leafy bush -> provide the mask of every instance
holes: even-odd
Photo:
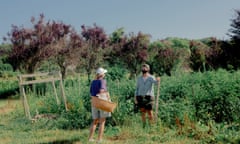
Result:
[[[181,78],[180,76],[164,77],[161,79],[160,98],[159,111],[159,116],[163,122],[164,122],[168,125],[173,125],[176,123],[176,119],[181,119],[179,120],[183,121],[184,115],[188,115],[191,119],[195,119],[194,114],[195,111],[190,98],[188,94],[189,94],[189,90],[191,90],[191,84],[187,82],[188,75],[181,75]]]
[[[110,79],[114,81],[115,80],[119,80],[123,78],[126,72],[125,69],[114,66],[114,67],[109,68],[108,70],[107,79]]]
[[[240,73],[238,72],[230,73],[224,70],[219,70],[217,71],[208,72],[204,73],[184,74],[180,76],[164,77],[162,78],[161,91],[161,95],[162,105],[160,105],[159,110],[161,113],[160,118],[170,124],[175,123],[175,117],[183,118],[182,117],[183,114],[187,114],[193,119],[203,121],[206,123],[210,120],[213,120],[217,122],[228,122],[239,121],[238,113],[240,109],[239,105],[240,95],[240,82],[238,78]]]
[[[67,99],[67,103],[69,111],[65,111],[64,105],[62,104],[58,106],[52,92],[48,87],[48,93],[46,93],[46,96],[41,97],[37,104],[32,103],[32,107],[38,106],[39,113],[56,113],[59,115],[59,119],[58,128],[69,129],[74,129],[83,128],[89,126],[92,119],[91,116],[91,106],[90,101],[89,86],[87,80],[80,81],[77,79],[67,79],[64,81],[65,87],[65,91]],[[114,113],[112,113],[112,117],[108,119],[108,125],[122,125],[126,121],[128,116],[133,114],[133,101],[135,81],[125,80],[125,78],[123,82],[119,81],[114,81],[108,80],[108,87],[111,97],[112,101],[119,103]],[[31,111],[34,113],[36,108]],[[60,96],[60,93],[57,94]]]
[[[109,89],[112,101],[117,102],[117,104],[118,104],[116,109],[112,114],[112,116],[110,120],[110,124],[113,125],[121,125],[126,121],[129,116],[134,114],[133,106],[133,102],[135,86],[135,82],[131,80],[126,79],[122,79],[119,81],[113,81],[109,80],[108,83],[108,89]]]
[[[17,95],[15,94],[19,93],[19,90],[18,81],[16,80],[1,80],[0,83],[0,98],[6,98],[10,96]]]
[[[0,71],[13,71],[13,69],[11,65],[9,64],[5,64],[0,61]]]
[[[38,109],[39,113],[53,113],[58,114],[58,128],[65,129],[74,129],[83,128],[89,125],[91,120],[90,101],[90,97],[88,89],[86,85],[82,82],[81,83],[81,84],[78,83],[78,79],[67,79],[64,81],[65,93],[67,99],[67,103],[68,111],[65,110],[65,106],[64,106],[60,91],[58,91],[58,96],[62,102],[61,105],[58,105],[55,98],[53,93],[46,93],[46,96],[41,98],[42,100],[38,103],[41,105]],[[80,89],[78,89],[79,85],[81,85]],[[57,89],[60,90],[60,89],[57,85]]]
[[[217,122],[231,122],[239,120],[238,113],[240,109],[239,105],[240,105],[239,101],[240,99],[240,82],[238,78],[240,76],[240,72],[230,73],[224,70],[219,70],[216,72],[209,72],[202,74],[194,75],[196,76],[192,78],[194,79],[199,79],[198,76],[202,77],[199,83],[192,86],[193,87],[194,95],[192,96],[193,100],[192,101],[195,106],[196,110],[196,117],[205,121],[209,119],[213,119]]]
[[[186,114],[191,121],[200,121],[206,124],[212,120],[219,123],[224,122],[230,123],[231,122],[239,121],[238,113],[240,110],[239,106],[240,80],[236,79],[240,76],[240,72],[229,73],[229,72],[222,70],[218,70],[220,71],[201,73],[185,74],[168,77],[169,76],[163,76],[161,81],[159,105],[159,119],[167,125],[170,126],[174,126],[178,118],[182,124],[184,121],[184,117]],[[29,102],[33,108],[30,113],[35,113],[36,108],[41,113],[54,113],[58,114],[58,128],[69,129],[74,129],[83,128],[89,126],[92,120],[91,115],[91,109],[89,89],[89,84],[87,79],[78,77],[78,78],[73,77],[64,80],[65,93],[67,98],[67,103],[69,111],[66,111],[63,103],[59,106],[57,103],[51,88],[47,88],[47,92],[45,96],[41,96],[34,100]],[[117,102],[118,104],[116,110],[112,113],[112,117],[107,120],[107,124],[112,126],[119,125],[123,125],[129,122],[129,117],[134,116],[134,105],[133,101],[135,88],[135,80],[131,80],[124,78],[117,80],[108,79],[108,89],[110,93],[112,101]],[[58,91],[58,96],[60,96],[62,92]],[[58,90],[60,86],[56,86]]]

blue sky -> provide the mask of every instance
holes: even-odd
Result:
[[[32,26],[30,20],[32,16],[38,18],[39,14],[43,13],[46,20],[62,21],[66,24],[71,24],[79,33],[81,25],[91,26],[95,23],[99,26],[104,28],[105,32],[109,34],[113,32],[117,29],[123,27],[126,34],[132,32],[136,33],[140,31],[144,33],[152,35],[152,40],[163,39],[169,37],[175,37],[191,39],[199,39],[212,36],[221,39],[228,39],[227,33],[230,28],[231,19],[235,18],[235,14],[234,10],[240,9],[240,0],[2,0],[0,6],[0,42],[2,42],[2,37],[7,35],[7,33],[11,31],[11,24],[28,28]]]

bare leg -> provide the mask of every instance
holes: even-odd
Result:
[[[149,121],[150,124],[153,124],[154,122],[153,115],[153,111],[151,110],[147,110]]]
[[[141,114],[143,125],[144,128],[146,125],[146,110],[144,108],[140,108]]]
[[[89,140],[92,139],[93,139],[94,133],[98,123],[98,119],[94,119],[91,125],[90,129]]]
[[[99,123],[100,123],[99,126],[98,141],[102,140],[103,135],[104,131],[105,124],[106,120],[106,118],[100,118]]]

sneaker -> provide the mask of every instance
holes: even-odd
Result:
[[[99,140],[98,139],[97,144],[99,144],[103,143],[103,140]]]
[[[90,142],[94,142],[96,140],[92,139],[87,140]]]

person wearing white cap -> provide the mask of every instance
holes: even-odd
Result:
[[[143,64],[142,67],[142,74],[137,80],[135,95],[134,99],[135,103],[139,107],[142,114],[141,116],[142,116],[143,127],[145,127],[146,123],[146,114],[148,114],[148,116],[150,124],[153,123],[153,111],[154,93],[153,84],[158,84],[160,80],[160,77],[155,78],[154,76],[149,73],[150,69],[150,66],[147,64]]]
[[[93,120],[90,128],[89,141],[94,141],[93,136],[98,123],[99,123],[99,125],[98,140],[96,141],[101,142],[102,140],[103,135],[106,119],[106,117],[110,117],[112,113],[101,110],[98,109],[93,106],[91,107],[92,111],[92,116]],[[107,70],[101,67],[96,70],[96,77],[91,83],[90,88],[90,92],[91,96],[99,96],[100,93],[104,93],[107,92],[107,86],[105,78],[104,80],[105,74],[106,72],[107,74]],[[108,96],[107,94],[105,98],[102,99],[106,99],[110,100],[109,94]]]

